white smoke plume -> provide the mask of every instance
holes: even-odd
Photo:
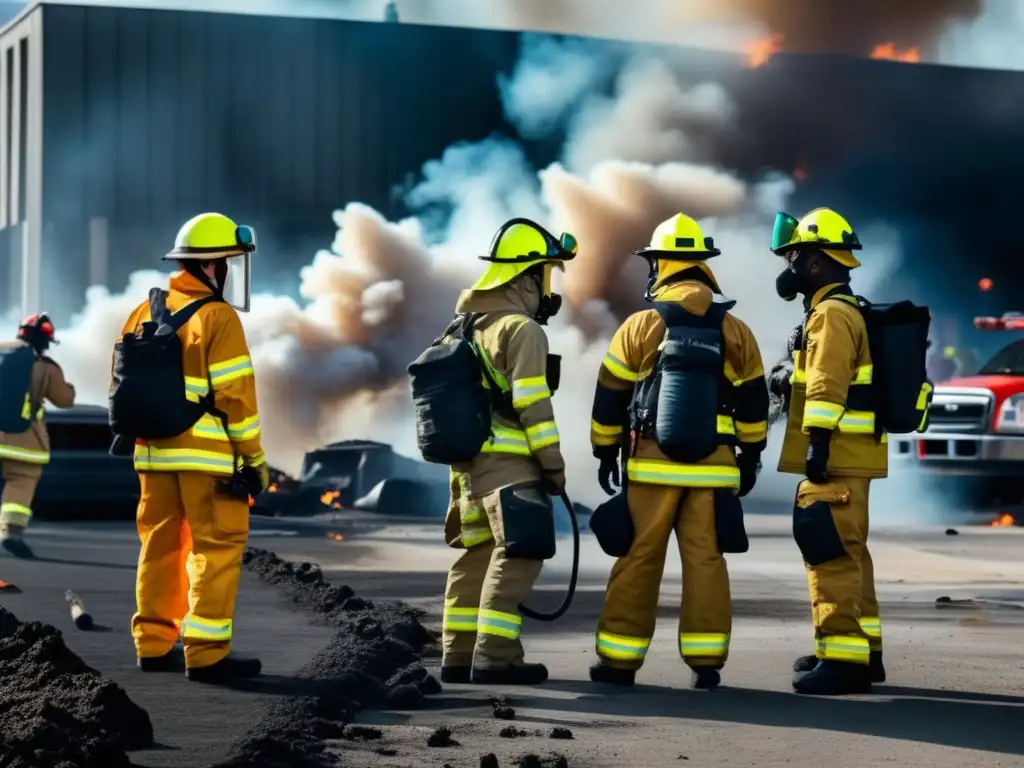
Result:
[[[647,57],[629,61],[619,72],[611,98],[590,89],[595,80],[578,73],[600,71],[602,63],[584,59],[585,49],[571,40],[561,45],[550,41],[527,45],[523,62],[505,86],[508,115],[519,124],[567,130],[562,163],[536,171],[516,144],[505,139],[458,145],[424,167],[422,179],[406,197],[418,216],[392,224],[364,205],[353,202],[335,214],[338,237],[302,271],[301,302],[287,296],[257,295],[244,321],[257,372],[265,446],[272,464],[295,474],[305,451],[334,440],[363,438],[392,443],[401,453],[416,454],[405,366],[442,330],[451,315],[457,291],[469,285],[483,266],[475,257],[486,251],[494,231],[511,216],[533,217],[553,230],[574,232],[581,244],[580,256],[569,265],[561,287],[567,306],[549,327],[552,351],[563,355],[563,385],[554,401],[574,496],[586,502],[599,501],[589,443],[589,412],[597,369],[618,319],[641,305],[647,266],[631,252],[646,245],[656,224],[680,210],[697,217],[724,252],[711,263],[727,296],[739,300],[735,312],[754,328],[768,366],[782,353],[785,337],[801,315],[798,306],[784,304],[774,295],[773,282],[780,265],[766,248],[774,212],[784,207],[793,182],[781,176],[750,185],[713,164],[715,131],[728,131],[733,110],[725,93],[713,83],[687,83],[668,61]],[[139,272],[122,295],[97,287],[89,290],[85,309],[62,336],[70,342],[55,352],[86,402],[105,403],[111,346],[131,308],[166,277],[154,272]],[[893,235],[858,221],[872,264],[857,272],[857,289],[869,294],[897,263],[899,252]],[[575,68],[576,88],[565,88],[563,104],[552,99],[550,84]],[[761,483],[770,490],[769,470]]]

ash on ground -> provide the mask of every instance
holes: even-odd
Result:
[[[242,565],[268,584],[277,587],[295,607],[309,613],[318,621],[337,629],[331,643],[298,673],[298,677],[316,682],[316,694],[277,702],[271,708],[262,724],[239,743],[235,757],[219,764],[217,768],[317,768],[336,764],[336,758],[329,753],[324,740],[346,738],[345,727],[360,709],[387,706],[411,710],[423,706],[424,696],[440,692],[440,684],[422,665],[423,651],[436,645],[437,636],[419,622],[422,613],[402,603],[375,603],[356,597],[350,587],[331,585],[316,564],[288,562],[265,550],[246,549]]]
[[[131,765],[126,751],[148,748],[153,744],[153,729],[148,713],[132,701],[119,685],[103,678],[66,647],[60,630],[37,622],[24,623],[0,606],[0,764],[6,768],[126,768]]]

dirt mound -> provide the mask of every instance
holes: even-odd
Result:
[[[419,622],[420,612],[402,603],[377,604],[356,597],[350,587],[329,584],[316,564],[288,562],[265,550],[246,549],[242,564],[264,582],[278,588],[293,605],[337,630],[332,642],[298,673],[298,677],[317,683],[314,694],[279,702],[273,706],[261,725],[238,745],[237,756],[217,768],[281,767],[316,768],[337,763],[326,751],[324,740],[345,738],[345,727],[360,709],[384,705],[411,710],[423,706],[423,697],[441,691],[440,683],[422,666],[423,648],[435,645],[437,637]]]
[[[153,742],[153,730],[148,713],[134,703],[120,686],[103,678],[65,645],[60,631],[49,625],[22,622],[0,606],[0,764],[6,768],[119,768],[131,765],[125,751],[150,747]]]

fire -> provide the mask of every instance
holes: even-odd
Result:
[[[1015,525],[1015,519],[1010,513],[1004,513],[991,523],[991,527],[1010,527]]]
[[[342,505],[338,500],[341,494],[341,492],[337,490],[328,490],[321,495],[320,500],[323,505],[331,507],[335,509],[341,509]]]
[[[248,501],[248,505],[251,509],[255,504],[255,501],[254,497],[250,496],[249,497]]]
[[[779,34],[774,34],[770,36],[753,41],[744,45],[743,50],[747,66],[751,68],[758,68],[765,64],[774,54],[782,52],[783,48],[783,37]]]
[[[979,280],[978,285],[980,291],[986,292],[992,289],[994,284],[991,278],[984,277]]]
[[[334,541],[344,541],[344,535],[336,532],[328,532],[326,535],[328,538]]]
[[[910,63],[919,63],[921,60],[919,47],[915,46],[904,49],[898,49],[893,42],[886,42],[875,46],[870,56],[872,59],[889,60]]]
[[[267,491],[271,493],[275,493],[279,491],[279,486],[277,482],[273,483],[272,483],[268,486]]]

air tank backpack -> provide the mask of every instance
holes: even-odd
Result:
[[[488,380],[491,391],[483,386],[483,377],[487,375],[486,367],[482,365],[473,342],[473,326],[477,315],[468,313],[456,317],[440,337],[406,368],[410,378],[415,415],[418,448],[425,461],[447,465],[470,461],[476,457],[491,436],[491,411],[494,394],[499,391],[495,382]]]
[[[725,379],[722,325],[727,312],[736,302],[713,303],[704,316],[696,316],[674,303],[654,303],[666,327],[666,334],[656,358],[653,373],[636,386],[630,408],[631,431],[641,436],[654,439],[661,451],[673,462],[694,463],[706,458],[719,446],[718,415],[732,415],[732,388]]]
[[[36,361],[35,349],[26,344],[17,344],[0,350],[0,432],[16,434],[27,432],[41,404],[31,402],[30,395],[33,369]]]
[[[172,314],[166,307],[167,292],[155,287],[150,292],[149,299],[151,319],[141,325],[141,334],[128,333],[114,345],[113,382],[109,397],[109,423],[113,433],[124,438],[152,440],[175,437],[190,430],[204,414],[210,413],[224,419],[224,414],[214,409],[212,387],[208,396],[197,401],[187,399],[182,359],[183,351],[177,332],[201,307],[221,299],[211,296],[195,300]]]

